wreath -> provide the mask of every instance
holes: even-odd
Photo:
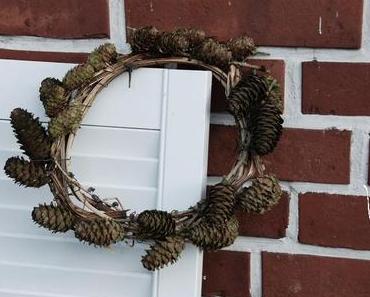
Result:
[[[54,78],[46,78],[41,82],[40,99],[50,120],[46,129],[36,117],[25,109],[17,108],[10,113],[11,124],[22,150],[27,157],[12,157],[7,160],[4,169],[7,175],[20,185],[27,187],[49,186],[54,198],[51,204],[41,204],[33,208],[32,218],[37,224],[54,232],[65,232],[72,230],[79,241],[105,248],[120,241],[150,241],[151,245],[142,258],[143,266],[149,270],[156,270],[176,261],[184,248],[186,240],[205,250],[216,250],[231,245],[238,235],[238,221],[235,215],[236,210],[262,214],[275,205],[281,196],[282,192],[276,177],[264,174],[264,167],[260,157],[273,151],[282,132],[282,110],[278,83],[264,68],[247,64],[248,57],[257,53],[253,40],[244,36],[224,42],[220,42],[197,29],[177,29],[171,32],[161,32],[151,26],[138,29],[133,29],[129,36],[132,52],[126,55],[117,54],[113,44],[104,44],[93,51],[85,63],[76,66],[67,72],[62,81]],[[85,188],[71,171],[70,151],[80,123],[91,107],[98,93],[120,74],[143,67],[164,65],[170,62],[209,70],[225,89],[228,111],[233,115],[238,131],[238,156],[229,173],[218,183],[209,187],[208,195],[187,210],[178,211],[148,210],[138,213],[124,209],[120,201],[108,201],[99,197],[93,188]],[[252,181],[248,187],[241,187],[248,181]]]

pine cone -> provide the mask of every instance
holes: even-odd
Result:
[[[67,72],[63,79],[63,83],[64,87],[68,90],[73,90],[78,88],[86,84],[91,81],[91,80],[94,76],[95,72],[94,67],[88,64],[81,64],[76,66]]]
[[[148,270],[153,271],[164,267],[171,263],[171,264],[177,261],[181,253],[185,247],[185,242],[183,238],[177,236],[175,237],[168,237],[162,241],[157,241],[152,245],[151,245],[149,250],[146,251],[146,255],[142,257],[142,263],[144,267]]]
[[[265,155],[272,152],[276,146],[281,136],[282,132],[282,126],[283,120],[281,116],[281,110],[275,104],[268,101],[263,101],[258,109],[258,112],[252,113],[251,118],[251,131],[252,137],[250,143],[250,150],[259,155]]]
[[[280,102],[280,94],[278,91],[278,85],[275,80],[261,76],[251,74],[242,79],[231,92],[228,98],[228,109],[237,119],[241,119],[248,123],[248,129],[242,132],[247,134],[246,138],[246,143],[240,143],[241,150],[248,150],[260,155],[264,155],[272,151],[275,147],[281,135],[283,121],[281,116],[282,112]]]
[[[261,99],[265,97],[267,93],[269,88],[269,84],[265,77],[253,74],[250,74],[243,77],[239,82],[232,90],[228,98],[228,107],[230,112],[234,115],[241,115],[245,116],[249,113],[251,108],[258,103]]]
[[[177,35],[180,35],[187,39],[188,43],[189,51],[192,52],[200,47],[205,40],[206,39],[206,35],[204,31],[198,29],[186,28],[180,28],[173,32]]]
[[[226,223],[219,225],[211,224],[205,220],[202,221],[197,225],[193,227],[185,232],[187,238],[192,241],[193,244],[205,250],[217,250],[226,247],[230,245],[234,242],[238,235],[238,231],[239,225],[237,218],[233,215],[230,220]]]
[[[131,33],[130,33],[128,37],[131,48],[134,53],[148,53],[157,54],[157,47],[159,38],[161,34],[155,27],[149,26],[145,27],[136,29]]]
[[[45,160],[50,158],[50,147],[51,145],[49,139],[45,130],[41,124],[38,118],[35,118],[32,113],[30,113],[26,110],[19,108],[15,108],[11,113],[10,117],[13,130],[18,140],[18,142],[21,146],[21,148],[30,159],[35,160]]]
[[[213,39],[209,38],[204,41],[202,45],[196,53],[196,58],[208,64],[216,66],[224,70],[228,68],[230,62],[232,57],[231,53],[225,45],[218,42]]]
[[[237,207],[243,210],[243,211],[257,213],[261,214],[269,210],[276,204],[277,204],[282,195],[282,191],[279,184],[277,179],[273,176],[264,175],[266,176],[258,177],[252,182],[252,186],[247,188],[243,188],[237,195]]]
[[[21,157],[10,157],[6,162],[4,168],[6,175],[13,179],[17,183],[26,187],[34,187],[38,188],[50,182],[43,164],[39,162],[30,162]]]
[[[219,183],[210,187],[207,198],[205,202],[204,216],[206,221],[212,224],[218,224],[222,225],[226,223],[233,215],[235,204],[235,189],[232,185],[224,183]]]
[[[185,36],[177,31],[173,31],[175,32],[164,32],[160,37],[158,45],[159,47],[159,52],[164,55],[171,56],[187,56],[189,51],[189,42],[186,36]]]
[[[85,222],[87,221],[81,221],[75,224],[75,237],[81,241],[86,242],[89,244],[93,244],[96,246],[107,247],[119,241],[123,240],[125,233],[122,225],[112,220],[102,219],[98,219],[94,221]]]
[[[108,64],[110,64],[116,60],[117,56],[116,48],[115,48],[114,44],[108,43],[102,45],[97,48],[90,54],[88,58],[87,63],[92,66],[95,70],[97,72],[107,67]]]
[[[40,100],[42,101],[46,114],[51,118],[56,116],[68,106],[68,98],[65,90],[62,83],[58,80],[53,78],[46,78],[41,82],[41,86],[39,90],[40,94]]]
[[[176,224],[171,215],[171,214],[165,211],[155,210],[146,210],[138,215],[137,220],[138,225],[139,223],[139,230],[138,235],[142,238],[146,238],[159,239],[171,235],[175,232]]]
[[[80,126],[82,120],[83,112],[83,108],[84,108],[82,104],[78,103],[79,104],[74,104],[70,106],[61,113],[56,117],[51,119],[49,123],[48,129],[49,133],[53,138],[57,138],[75,132]]]
[[[245,36],[243,36],[236,39],[232,39],[228,41],[227,46],[232,53],[232,58],[234,61],[238,61],[243,62],[250,56],[255,54],[256,50],[256,48],[254,42],[252,38]]]
[[[70,211],[59,206],[49,205],[43,204],[45,205],[40,205],[34,208],[32,212],[32,217],[33,221],[41,226],[50,230],[54,232],[65,232],[73,229],[74,221],[74,217]]]

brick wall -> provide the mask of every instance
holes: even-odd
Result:
[[[241,224],[240,235],[235,244],[224,251],[206,254],[204,261],[203,295],[209,297],[221,296],[228,297],[272,297],[307,296],[360,297],[370,296],[370,222],[368,218],[365,185],[369,185],[370,79],[370,0],[272,0],[268,1],[256,0],[177,0],[124,0],[72,0],[44,1],[0,0],[0,58],[69,62],[84,61],[87,52],[107,40],[114,41],[121,52],[129,51],[125,41],[126,25],[132,27],[151,24],[163,29],[170,29],[176,26],[196,26],[204,29],[210,34],[224,39],[244,33],[250,34],[261,47],[261,51],[271,53],[268,57],[253,62],[268,66],[284,87],[285,127],[282,139],[276,151],[266,158],[267,170],[276,174],[281,178],[285,194],[279,205],[265,216],[238,214]],[[209,159],[209,184],[216,182],[231,166],[235,152],[236,136],[231,117],[224,113],[225,107],[217,84],[214,88]]]

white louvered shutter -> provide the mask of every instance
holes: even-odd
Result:
[[[184,209],[198,202],[205,190],[209,120],[209,109],[211,82],[211,73],[203,71],[156,69],[140,69],[133,72],[130,89],[126,73],[116,79],[99,95],[79,131],[73,149],[72,158],[73,172],[82,183],[95,187],[98,195],[107,198],[119,197],[125,208],[139,212],[145,209]],[[202,254],[196,247],[188,245],[179,262],[156,273],[147,272],[139,261],[148,245],[136,244],[132,248],[119,243],[110,249],[96,248],[82,244],[75,239],[72,232],[54,235],[34,225],[29,214],[37,203],[50,202],[52,197],[47,186],[40,189],[19,188],[1,170],[0,177],[0,297],[46,296],[61,297],[200,297]],[[42,105],[38,98],[38,88],[42,79],[49,76],[61,78],[72,64],[0,60],[0,160],[1,168],[10,156],[19,155],[20,151],[10,126],[9,115],[14,107],[26,108],[45,121]]]

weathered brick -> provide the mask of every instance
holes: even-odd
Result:
[[[320,297],[346,297],[350,296],[363,297],[370,296],[370,284],[369,280],[370,270],[370,261],[312,256],[308,255],[298,255],[263,253],[263,297],[311,297],[315,296]]]
[[[249,291],[250,277],[249,279],[250,271],[250,258],[249,253],[244,252],[222,251],[215,252],[208,252],[204,253],[203,268],[202,296],[207,297],[223,296],[242,297],[249,297],[250,295]]]
[[[84,53],[73,53],[51,52],[27,51],[14,50],[0,49],[0,59],[26,60],[33,61],[61,62],[62,63],[83,63],[86,59],[88,54]]]
[[[234,126],[212,125],[210,127],[209,145],[208,160],[208,176],[221,176],[227,174],[230,170],[237,156],[238,133]]]
[[[125,0],[127,24],[130,27],[137,27],[147,25],[154,25],[161,29],[169,30],[178,26],[189,26],[198,27],[206,30],[208,34],[216,36],[224,40],[233,37],[246,33],[253,37],[259,45],[337,48],[359,48],[361,44],[363,5],[363,0],[322,0],[318,1],[306,0],[288,0],[284,1],[274,0],[267,1],[253,0],[226,1],[220,0],[190,0],[186,1],[158,0]]]
[[[327,130],[285,129],[282,137],[275,151],[264,159],[268,171],[275,172],[282,180],[291,181],[314,182],[321,183],[348,184],[350,181],[350,155],[351,135],[351,131]]]
[[[109,9],[107,0],[92,0],[88,1],[82,0],[64,0],[54,1],[34,0],[30,1],[24,0],[0,0],[0,35],[28,35],[55,38],[100,38],[109,36]]]
[[[366,197],[361,197],[337,195],[310,193],[300,194],[299,201],[299,241],[303,243],[325,246],[370,250],[370,225],[367,210],[367,202]]]
[[[324,62],[305,62],[302,66],[302,112],[308,114],[327,114],[351,116],[370,116],[370,106],[368,92],[370,81],[370,63],[346,63]]]
[[[265,237],[272,238],[280,238],[285,237],[286,233],[286,229],[288,224],[289,208],[289,196],[285,191],[278,204],[269,211],[263,214],[250,214],[243,212],[239,211],[237,214],[239,222],[239,235],[242,236]]]
[[[284,60],[250,60],[249,63],[255,65],[264,66],[270,71],[272,76],[276,78],[281,86],[282,96],[284,98],[285,74],[285,64]],[[227,110],[227,106],[225,98],[225,90],[218,81],[214,79],[212,86],[212,93],[211,112],[224,112]]]
[[[349,184],[350,162],[350,150],[351,132],[347,131],[329,130],[311,130],[286,128],[278,145],[274,152],[264,158],[264,162],[267,168],[267,172],[275,173],[281,180],[324,183],[343,184]],[[208,168],[208,175],[213,176],[218,176],[227,174],[234,162],[237,152],[237,129],[233,126],[211,125],[210,138]]]

